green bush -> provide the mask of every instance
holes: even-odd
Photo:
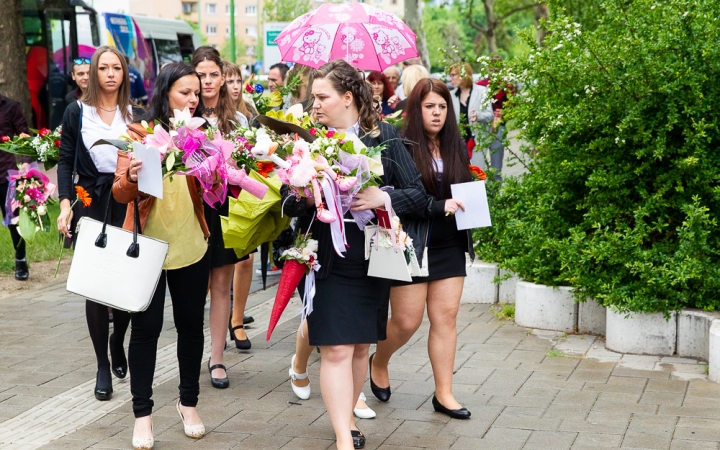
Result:
[[[621,311],[668,312],[685,307],[720,308],[720,234],[715,217],[720,208],[720,129],[720,24],[717,17],[719,0],[609,0],[603,3],[597,28],[586,32],[565,17],[554,17],[548,27],[551,32],[541,49],[526,33],[526,42],[534,47],[527,57],[514,61],[508,68],[527,87],[514,99],[507,114],[522,127],[521,136],[536,152],[530,173],[521,180],[508,180],[493,199],[495,229],[478,233],[479,250],[531,282],[573,285],[578,301],[592,297]],[[493,244],[490,251],[484,250],[483,240]]]

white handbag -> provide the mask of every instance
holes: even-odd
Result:
[[[168,253],[168,243],[137,234],[140,227],[137,201],[135,201],[135,216],[133,233],[107,224],[108,216],[107,210],[103,223],[88,217],[82,217],[77,226],[75,250],[68,277],[66,290],[110,307],[130,312],[140,312],[146,310],[151,301],[159,280],[164,262]]]

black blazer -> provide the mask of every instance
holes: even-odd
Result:
[[[386,143],[387,147],[382,153],[382,162],[384,173],[382,178],[384,186],[394,186],[393,190],[389,191],[393,209],[404,224],[409,221],[422,219],[427,203],[427,197],[421,180],[421,176],[395,127],[383,122],[379,122],[380,135],[376,137],[366,135],[360,138],[366,146],[376,146]],[[330,272],[336,255],[332,241],[330,225],[316,220],[312,224],[311,232],[314,239],[318,240],[318,257],[321,267],[316,277],[320,279],[326,278]],[[304,198],[298,199],[290,193],[289,187],[285,185],[282,187],[283,203],[283,212],[292,217],[298,217],[297,229],[305,231],[309,226],[316,208],[307,206]],[[416,246],[416,252],[419,256],[418,261],[422,259],[422,246]],[[417,236],[409,235],[415,242]],[[416,242],[423,242],[420,237]]]

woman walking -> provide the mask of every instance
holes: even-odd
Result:
[[[125,218],[125,206],[112,199],[111,189],[117,161],[117,150],[111,145],[93,145],[100,139],[117,138],[125,133],[127,126],[133,119],[133,112],[130,101],[129,77],[125,57],[113,47],[102,46],[96,50],[90,62],[88,86],[81,99],[70,104],[64,113],[58,170],[58,186],[61,211],[57,220],[58,230],[65,235],[74,234],[71,223],[77,223],[79,217],[73,218],[71,203],[75,199],[74,178],[77,173],[77,185],[82,186],[90,195],[92,202],[89,208],[78,211],[102,222],[108,210],[109,223],[115,226],[121,226]],[[113,332],[108,339],[109,327],[108,307],[86,299],[86,319],[97,362],[97,371],[94,395],[99,401],[110,400],[113,392],[111,372],[120,379],[127,377],[128,366],[123,347],[124,338],[130,319],[130,313],[113,308]],[[112,361],[108,361],[108,344]]]
[[[158,338],[162,329],[166,286],[170,289],[174,322],[177,333],[177,355],[180,375],[179,398],[176,407],[188,437],[201,438],[206,431],[197,410],[200,368],[204,344],[203,323],[205,302],[210,270],[210,255],[207,242],[209,236],[199,182],[194,177],[177,175],[163,179],[163,200],[138,192],[137,175],[143,161],[129,159],[127,153],[118,152],[113,194],[119,202],[128,204],[124,228],[132,231],[134,219],[134,203],[138,202],[142,234],[169,242],[169,252],[153,297],[146,311],[132,314],[132,327],[129,350],[134,419],[133,445],[134,449],[151,449],[154,443],[152,425],[152,385],[156,362]],[[194,116],[202,116],[204,109],[202,102],[199,77],[193,68],[183,63],[171,63],[164,67],[158,75],[149,109],[142,118],[150,124],[156,120],[168,125],[171,111],[189,109]],[[139,124],[132,124],[129,130],[136,137],[142,137],[146,133]]]
[[[471,125],[477,122],[489,124],[493,121],[494,116],[490,102],[486,104],[487,88],[484,86],[475,85],[472,76],[472,69],[470,65],[466,63],[462,63],[451,66],[449,73],[449,79],[454,89],[451,92],[451,97],[455,119],[465,140],[468,152],[472,151],[477,140],[477,132],[471,129]]]
[[[321,356],[320,379],[321,391],[337,440],[336,445],[339,450],[347,450],[365,447],[365,436],[353,426],[353,408],[361,392],[367,371],[369,345],[385,338],[390,280],[368,277],[364,251],[364,235],[349,213],[344,219],[348,246],[343,258],[336,256],[333,247],[330,226],[312,218],[315,212],[312,200],[291,198],[283,203],[285,212],[292,216],[299,216],[298,225],[300,232],[310,230],[319,243],[318,257],[321,268],[316,277],[316,289],[313,312],[308,316],[308,333],[310,346],[320,346]],[[393,187],[389,194],[394,210],[402,217],[421,214],[426,202],[426,196],[417,171],[409,155],[401,143],[393,126],[379,122],[372,106],[372,93],[361,72],[339,59],[320,67],[312,84],[313,112],[318,122],[339,132],[357,135],[367,146],[388,145],[382,154],[383,170],[383,185]],[[385,206],[385,194],[377,187],[369,187],[357,194],[352,206],[357,212]]]
[[[226,328],[230,318],[230,307],[231,303],[230,292],[234,267],[240,260],[232,249],[226,249],[223,240],[220,216],[228,217],[229,205],[227,196],[222,204],[218,203],[211,207],[206,207],[204,211],[205,217],[210,233],[208,248],[210,264],[210,311],[209,315],[211,343],[211,355],[208,361],[208,369],[213,387],[220,389],[230,387],[223,355],[227,340]],[[225,86],[225,78],[223,62],[218,51],[211,46],[202,46],[195,50],[191,64],[201,80],[202,100],[205,107],[203,117],[223,134],[227,134],[235,128],[233,122],[247,127],[248,119],[236,110],[236,105]]]
[[[408,99],[405,138],[413,144],[411,154],[420,173],[428,195],[425,216],[429,222],[428,245],[428,276],[415,278],[411,283],[395,282],[390,297],[392,313],[387,326],[387,340],[378,343],[377,352],[370,358],[370,382],[373,393],[382,401],[388,401],[391,395],[388,365],[391,356],[410,339],[420,326],[426,306],[430,324],[428,351],[435,383],[435,392],[432,403],[435,410],[457,419],[469,419],[471,413],[457,402],[452,392],[452,380],[457,340],[456,321],[466,273],[466,251],[474,258],[470,231],[458,231],[454,215],[464,205],[451,197],[451,185],[472,181],[466,150],[454,118],[450,91],[443,83],[430,79],[422,79],[416,85]],[[424,245],[424,241],[415,241],[416,245]]]

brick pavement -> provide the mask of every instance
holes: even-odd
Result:
[[[459,340],[456,363],[455,396],[474,413],[470,421],[455,421],[432,411],[433,382],[426,352],[428,325],[426,321],[413,339],[391,362],[393,397],[387,405],[376,402],[367,386],[368,404],[377,411],[377,419],[357,421],[368,439],[367,449],[560,449],[627,448],[668,449],[720,449],[720,386],[706,381],[705,366],[689,359],[621,355],[605,350],[602,341],[594,337],[530,331],[496,319],[487,305],[463,304],[458,318]],[[127,381],[114,380],[116,393],[110,402],[96,402],[92,396],[95,372],[94,359],[85,324],[83,302],[59,285],[0,299],[0,449],[125,449],[130,448],[133,420]],[[224,391],[211,388],[206,369],[202,371],[199,410],[209,433],[197,442],[185,437],[174,406],[177,395],[177,375],[174,363],[174,331],[168,309],[160,344],[161,364],[156,373],[154,425],[157,449],[334,449],[332,431],[320,397],[318,378],[319,355],[312,353],[310,369],[313,396],[299,406],[286,403],[296,400],[288,385],[287,367],[294,350],[294,333],[299,320],[287,313],[270,343],[263,341],[274,290],[252,294],[248,304],[258,323],[249,331],[254,346],[250,352],[239,352],[232,347],[225,353],[232,387]],[[289,310],[299,309],[296,299]]]

